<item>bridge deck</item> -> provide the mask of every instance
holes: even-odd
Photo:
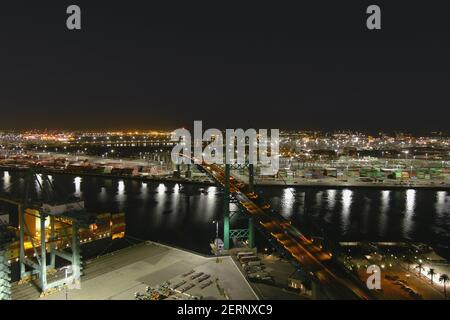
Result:
[[[273,214],[262,208],[253,201],[243,192],[247,186],[244,182],[238,180],[230,176],[230,193],[235,197],[246,212],[253,217],[258,225],[270,238],[278,243],[298,264],[308,271],[311,277],[319,281],[325,287],[332,297],[344,299],[370,299],[370,296],[363,291],[358,285],[348,280],[338,276],[325,264],[331,260],[332,254],[324,251],[303,235],[285,219],[280,215]],[[224,170],[218,166],[214,165],[202,165],[202,167],[218,184],[224,187],[226,180]]]

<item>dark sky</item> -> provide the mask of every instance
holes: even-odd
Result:
[[[448,1],[353,1],[349,0],[311,1],[178,1],[137,0],[117,1],[88,0],[28,1],[2,1],[0,8],[0,91],[1,128],[72,128],[173,128],[192,125],[193,120],[204,120],[204,127],[232,128],[243,127],[335,130],[340,129],[354,129],[372,132],[400,130],[421,133],[437,130],[449,131],[450,107],[450,13]],[[382,31],[369,31],[366,27],[366,9],[369,4],[378,4],[382,10]],[[76,4],[82,8],[82,31],[66,30],[66,6]]]

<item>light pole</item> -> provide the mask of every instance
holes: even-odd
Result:
[[[60,269],[60,270],[64,270],[65,274],[66,283],[65,288],[65,292],[66,300],[68,300],[68,286],[67,281],[68,275],[69,273],[73,273],[72,268],[71,266],[65,266]]]
[[[214,220],[213,223],[217,224],[216,225],[216,239],[220,238],[219,237],[219,221]]]
[[[215,251],[216,259],[216,263],[219,263],[219,245],[221,241],[220,242],[219,235],[219,221],[217,220],[215,220],[212,222],[216,224],[216,237],[214,241]]]

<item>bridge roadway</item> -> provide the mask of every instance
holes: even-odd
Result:
[[[251,200],[257,198],[257,194],[243,192],[248,185],[230,176],[230,194],[234,196],[250,215],[254,218],[254,222],[259,224],[273,240],[275,240],[308,272],[312,279],[316,279],[321,285],[327,293],[327,295],[335,299],[359,299],[368,300],[373,298],[363,290],[356,284],[330,270],[333,267],[326,263],[331,261],[332,254],[323,250],[303,235],[285,219],[281,216],[268,212],[267,208],[261,207]],[[223,169],[216,165],[210,165],[202,164],[201,167],[219,184],[223,187],[225,186],[225,174]]]

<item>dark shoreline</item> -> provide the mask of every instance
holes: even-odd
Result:
[[[169,178],[150,176],[152,177],[142,176],[117,175],[102,173],[78,172],[46,169],[44,168],[32,168],[36,173],[49,174],[56,174],[76,176],[84,176],[97,177],[111,179],[117,179],[132,180],[144,182],[161,182],[180,183],[184,183],[201,185],[210,186],[215,184],[211,181],[206,181],[190,180],[182,178],[167,177]],[[0,166],[0,171],[25,172],[31,168],[20,168],[14,167]]]
[[[445,191],[450,190],[450,186],[444,185],[425,186],[421,185],[383,185],[379,184],[367,185],[352,185],[324,184],[287,184],[272,184],[256,183],[255,187],[273,188],[284,187],[300,188],[323,189],[335,189],[339,190],[351,188],[354,189],[367,189],[376,190],[397,189],[402,190],[410,189],[433,190],[440,190]]]
[[[338,189],[354,188],[361,189],[377,189],[381,190],[386,189],[407,189],[440,190],[450,190],[450,186],[447,184],[441,185],[437,184],[433,185],[425,185],[421,184],[413,185],[406,184],[402,185],[392,184],[372,183],[358,183],[354,184],[350,183],[345,184],[319,182],[315,183],[310,182],[306,183],[285,183],[263,182],[259,182],[255,181],[255,186],[268,188],[291,187],[295,188]],[[77,176],[88,176],[105,178],[110,179],[118,179],[131,180],[143,182],[158,182],[181,183],[209,186],[215,185],[215,183],[211,181],[201,180],[191,180],[183,178],[167,177],[145,176],[116,175],[104,173],[78,172],[62,170],[54,170],[46,168],[32,168],[36,173],[51,174],[57,174]],[[23,172],[27,171],[31,168],[23,167],[0,166],[0,171]]]

